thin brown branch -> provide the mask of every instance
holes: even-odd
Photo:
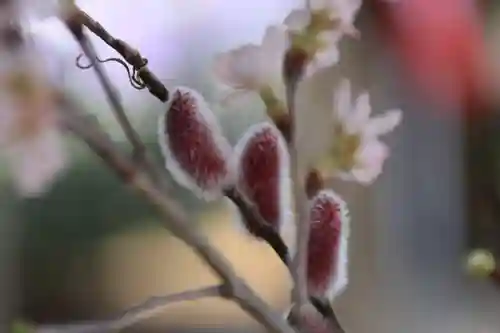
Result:
[[[345,331],[342,327],[331,305],[327,300],[315,298],[316,297],[310,297],[310,300],[313,305],[320,314],[330,322],[335,331],[332,333],[345,333]]]
[[[122,314],[113,319],[107,320],[77,323],[75,324],[38,326],[33,333],[97,333],[116,332],[153,317],[157,315],[161,312],[168,306],[174,303],[190,301],[211,297],[226,297],[223,286],[217,285],[167,295],[163,296],[155,296],[148,299],[140,304],[133,307],[127,310]]]
[[[288,267],[290,263],[289,252],[287,245],[284,242],[279,233],[270,226],[258,212],[254,205],[250,203],[234,188],[230,188],[224,191],[227,198],[231,200],[237,207],[242,216],[243,221],[250,232],[255,236],[267,242],[276,253],[285,265]]]
[[[293,265],[290,269],[294,281],[294,285],[292,291],[292,301],[296,309],[300,311],[300,307],[310,301],[315,307],[326,319],[330,321],[335,329],[335,333],[344,333],[345,331],[339,322],[329,301],[308,296],[307,283],[307,270],[308,244],[310,232],[310,226],[308,222],[307,215],[306,204],[308,195],[312,196],[323,184],[323,180],[319,178],[320,174],[315,174],[315,170],[310,170],[307,175],[303,173],[299,152],[298,131],[296,103],[296,94],[298,86],[301,81],[305,67],[309,60],[309,56],[302,50],[291,47],[286,53],[283,62],[283,75],[286,87],[286,101],[289,115],[287,125],[284,130],[280,128],[281,131],[288,134],[287,138],[290,156],[290,164],[291,176],[293,184],[293,194],[297,227],[296,238],[296,255],[293,261]],[[294,308],[292,308],[292,317],[293,317]],[[306,180],[308,183],[306,188]]]
[[[224,191],[227,198],[231,200],[238,208],[246,226],[253,235],[267,242],[280,258],[287,268],[292,273],[293,268],[291,265],[288,248],[279,234],[272,228],[267,225],[267,223],[257,211],[255,207],[250,203],[234,188],[229,188]],[[340,324],[334,311],[329,301],[325,299],[321,299],[314,297],[309,297],[310,302],[323,317],[330,321],[332,325],[336,330],[334,333],[343,333],[345,332]],[[315,170],[309,173],[314,173],[317,171]]]
[[[160,81],[149,69],[147,66],[147,59],[142,56],[137,49],[132,47],[124,41],[114,37],[99,23],[78,7],[75,10],[73,19],[88,28],[93,33],[105,42],[109,46],[121,55],[133,68],[136,72],[138,76],[143,82],[151,94],[163,102],[167,101],[169,97],[168,90]]]
[[[84,53],[90,60],[100,83],[110,104],[114,114],[127,139],[133,147],[133,152],[134,160],[144,168],[154,180],[160,183],[163,190],[167,190],[168,186],[164,174],[163,170],[159,169],[158,167],[147,154],[147,150],[140,136],[133,127],[128,118],[125,110],[118,94],[101,63],[97,61],[98,57],[95,49],[83,30],[80,22],[75,19],[80,17],[71,15],[67,19],[66,24],[81,47]]]
[[[293,183],[293,195],[297,228],[296,249],[297,247],[296,255],[294,259],[292,273],[294,281],[294,286],[292,290],[292,302],[299,308],[303,305],[308,302],[308,296],[306,279],[308,242],[309,236],[309,225],[307,222],[304,205],[306,201],[304,181],[302,178],[297,131],[298,127],[295,103],[297,87],[301,79],[304,62],[298,62],[295,54],[295,50],[291,49],[287,53],[284,60],[284,76],[286,87],[286,98],[290,119],[290,140],[289,145],[291,178]]]
[[[292,272],[296,281],[292,297],[298,306],[308,301],[305,278],[307,251],[307,242],[309,231],[308,224],[300,221],[305,221],[304,204],[306,200],[303,183],[300,176],[300,161],[297,150],[295,111],[295,90],[300,78],[295,79],[288,81],[287,100],[290,111],[286,128],[290,131],[290,135],[286,135],[290,142],[291,164],[291,172],[294,183],[294,197],[296,205],[296,214],[299,227],[297,240],[298,248],[295,267],[291,267],[287,248],[280,236],[268,228],[263,227],[256,230],[258,237],[266,240]],[[97,61],[97,55],[82,30],[81,25],[85,26],[107,44],[114,49],[132,66],[151,94],[164,102],[168,100],[168,92],[165,87],[147,67],[147,59],[143,58],[139,52],[122,40],[114,38],[102,25],[77,7],[71,22],[68,26],[82,46],[87,57],[93,61],[96,72],[115,110],[123,109],[102,67]],[[234,192],[227,192],[227,197],[233,201],[247,221],[256,221],[255,225],[266,225],[255,209]],[[244,302],[236,292],[233,296],[243,308],[252,313],[255,311],[253,302]],[[343,332],[330,305],[324,307],[326,315],[338,325],[339,333]],[[117,168],[123,179],[135,179],[136,175],[129,170]],[[251,295],[251,291],[245,285],[241,286],[240,295]],[[127,124],[123,125],[123,120],[128,120],[124,112],[118,112],[124,115],[120,122],[127,133]],[[129,132],[127,136],[133,139],[133,132]],[[198,253],[203,257],[205,253]]]
[[[251,233],[267,242],[280,258],[287,268],[292,273],[293,268],[290,261],[288,248],[279,234],[272,228],[267,225],[267,223],[257,211],[254,206],[250,203],[234,188],[225,189],[225,196],[232,201],[238,208],[247,227]],[[316,309],[325,319],[330,321],[331,325],[335,328],[335,333],[345,333],[329,301],[327,300],[314,297],[309,297],[309,300]],[[315,176],[318,177],[320,176],[315,169],[309,173]],[[315,187],[314,192],[318,191]],[[314,181],[322,181],[318,179]],[[315,184],[315,186],[321,186],[316,184]]]
[[[65,110],[62,114],[62,125],[83,141],[127,184],[141,194],[158,209],[166,228],[192,248],[199,257],[204,260],[228,288],[228,296],[255,319],[260,322],[270,331],[278,333],[290,333],[294,332],[284,319],[250,289],[246,283],[237,275],[231,265],[223,255],[213,247],[207,238],[192,226],[184,210],[173,200],[157,189],[154,182],[126,156],[119,152],[103,130],[94,122],[90,120],[78,110],[77,106],[65,96],[60,97],[65,106]]]

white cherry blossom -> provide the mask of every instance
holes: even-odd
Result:
[[[363,184],[371,184],[382,171],[384,162],[389,155],[389,147],[380,140],[380,136],[384,135],[394,130],[397,125],[401,122],[402,114],[400,110],[390,110],[379,116],[370,117],[371,109],[368,93],[364,93],[358,96],[353,104],[351,98],[351,88],[348,80],[343,80],[335,94],[334,103],[334,116],[335,127],[333,157],[339,172],[338,176],[342,179],[356,181]]]
[[[310,76],[317,72],[318,70],[332,66],[339,61],[338,41],[345,35],[357,36],[358,32],[353,25],[355,16],[359,9],[361,4],[361,0],[311,0],[311,8],[294,10],[288,15],[284,22],[291,32],[302,34],[315,40],[317,47],[305,73],[306,77]],[[314,31],[307,31],[311,25],[317,26]],[[317,29],[318,26],[322,28]]]
[[[311,59],[306,68],[305,77],[310,77],[322,69],[327,68],[333,66],[339,62],[340,58],[340,53],[338,47],[338,43],[342,35],[336,31],[327,31],[320,34],[320,39],[323,46],[315,53],[315,56]]]
[[[352,27],[355,17],[361,6],[362,2],[361,0],[310,0],[311,5],[310,8],[299,9],[291,12],[285,20],[285,24],[294,31],[302,31],[310,24],[314,14],[322,14],[331,20],[340,20],[342,25],[345,27]]]
[[[287,47],[288,42],[286,30],[284,26],[270,26],[267,29],[260,45],[252,44],[247,44],[240,47],[218,55],[214,62],[214,72],[218,79],[224,84],[233,89],[232,94],[228,97],[234,97],[240,93],[244,93],[255,92],[260,94],[263,90],[267,90],[271,89],[275,95],[281,95],[284,90],[281,72],[284,53]]]

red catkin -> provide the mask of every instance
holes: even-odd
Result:
[[[165,141],[163,145],[167,167],[176,181],[193,190],[199,190],[205,197],[220,193],[224,182],[229,172],[228,161],[229,145],[221,133],[215,118],[199,94],[186,88],[175,90],[172,96],[172,100],[167,111],[160,124],[160,138]]]
[[[308,244],[308,256],[307,269],[308,289],[310,296],[323,297],[333,297],[332,293],[338,292],[347,281],[346,270],[344,266],[347,262],[347,256],[348,218],[347,210],[342,199],[332,191],[328,190],[322,190],[311,200],[310,205],[309,218],[310,224],[310,236]]]

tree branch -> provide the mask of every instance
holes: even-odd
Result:
[[[148,155],[146,148],[139,135],[130,122],[120,99],[116,91],[103,66],[97,60],[97,54],[92,44],[83,30],[80,20],[80,15],[71,15],[66,19],[66,24],[69,29],[87,57],[91,62],[99,81],[101,84],[115,116],[127,139],[133,147],[133,152],[134,160],[144,168],[154,180],[159,182],[163,190],[167,190],[169,187],[164,176],[163,170],[159,169],[155,163],[151,159]],[[77,14],[81,12],[77,10]]]
[[[256,208],[247,200],[234,188],[229,188],[224,191],[225,196],[233,202],[237,206],[248,229],[255,236],[262,239],[267,242],[276,253],[285,265],[289,268],[290,261],[288,248],[281,237],[281,235],[272,228],[268,224],[258,212]]]
[[[331,305],[328,301],[323,299],[319,299],[315,297],[310,297],[311,304],[313,305],[320,314],[330,322],[335,331],[332,333],[345,333],[345,331],[342,327]]]
[[[123,40],[115,38],[99,23],[78,7],[76,7],[74,14],[73,19],[85,26],[93,33],[105,42],[109,46],[121,55],[134,69],[139,77],[148,89],[150,93],[161,101],[165,102],[169,99],[169,94],[166,88],[155,75],[151,72],[147,66],[147,59],[142,57],[138,50],[133,48]]]
[[[279,234],[269,228],[265,228],[266,224],[252,205],[242,198],[237,191],[231,190],[226,191],[226,195],[239,209],[244,219],[255,226],[263,226],[254,230],[255,234],[266,241],[275,251],[290,270],[295,280],[295,286],[292,292],[292,297],[295,304],[300,305],[308,301],[306,284],[307,246],[309,231],[309,226],[306,222],[304,204],[306,200],[304,184],[301,180],[300,165],[300,160],[297,149],[298,145],[296,132],[295,97],[296,88],[300,80],[300,75],[291,80],[287,80],[287,100],[289,111],[284,123],[280,128],[288,140],[291,158],[291,174],[294,185],[293,189],[296,206],[296,214],[298,226],[297,241],[298,249],[294,267],[292,266],[288,254],[288,250]],[[116,51],[132,66],[151,94],[163,102],[168,101],[168,90],[147,67],[147,59],[143,58],[139,52],[124,41],[113,37],[104,27],[79,8],[76,7],[73,15],[67,23],[74,36],[80,43],[87,57],[93,62],[96,72],[113,107],[114,111],[124,115],[124,120],[128,120],[119,100],[101,65],[97,61],[97,55],[83,32],[82,25],[86,27]],[[317,310],[334,323],[340,333],[344,332],[337,320],[331,305],[320,300],[310,299]],[[135,170],[125,168],[120,162],[121,166],[115,165],[115,170],[124,180],[129,179],[130,183],[136,177]],[[233,298],[239,303],[241,307],[253,314],[257,303],[246,302],[234,292]],[[253,299],[251,290],[243,284],[240,291],[240,295],[246,295]],[[204,255],[203,251],[198,253],[217,271]],[[110,162],[114,158],[101,151]],[[128,137],[133,139],[134,132],[129,132]],[[123,127],[126,133],[127,124],[125,122]],[[181,238],[186,237],[181,234],[176,234]],[[200,251],[195,245],[195,250]],[[257,318],[263,314],[257,314]]]
[[[129,309],[125,312],[114,319],[109,320],[86,322],[64,325],[54,325],[40,326],[35,329],[33,333],[100,333],[120,331],[137,323],[148,319],[160,313],[166,307],[173,303],[190,301],[208,297],[226,297],[225,291],[223,286],[217,285],[168,295],[151,297],[142,303]]]
[[[340,324],[329,301],[308,296],[307,283],[307,273],[308,243],[310,235],[310,226],[308,222],[307,211],[305,206],[307,201],[306,190],[312,193],[316,190],[314,187],[322,185],[318,184],[310,184],[313,188],[306,188],[306,176],[303,172],[300,162],[299,145],[297,133],[298,129],[296,109],[296,93],[298,86],[302,79],[305,68],[309,60],[309,55],[300,49],[297,49],[292,46],[285,54],[283,61],[283,76],[286,88],[286,99],[289,117],[287,123],[289,127],[281,131],[288,134],[288,143],[290,155],[290,163],[297,228],[296,237],[296,255],[293,262],[293,266],[290,268],[294,281],[294,285],[292,291],[292,301],[294,305],[291,315],[294,316],[294,308],[299,311],[303,304],[309,302],[329,321],[335,329],[335,333],[344,333],[345,331]],[[314,175],[315,170],[310,170],[307,178]]]
[[[299,308],[303,305],[308,302],[308,296],[306,278],[308,242],[310,230],[306,215],[304,206],[306,201],[304,179],[302,179],[299,150],[299,145],[297,133],[298,127],[295,103],[297,87],[302,77],[304,59],[297,60],[296,50],[292,48],[286,53],[284,61],[284,79],[286,87],[286,98],[290,121],[290,140],[289,145],[291,178],[293,183],[293,194],[297,227],[296,249],[297,249],[293,264],[292,273],[294,281],[294,286],[292,292],[292,301]]]
[[[147,67],[147,60],[142,57],[138,50],[132,48],[125,42],[110,35],[104,27],[78,7],[75,10],[72,20],[85,26],[107,44],[118,52],[137,72],[139,76],[144,82],[152,94],[159,99],[164,102],[168,99],[168,91],[156,77]],[[226,191],[226,195],[239,209],[244,219],[252,224],[261,226],[259,230],[255,230],[257,236],[265,240],[273,248],[280,258],[287,266],[289,265],[288,250],[279,234],[270,228],[266,228],[267,224],[251,205],[239,195],[237,191],[233,189]],[[115,109],[119,102],[113,93],[113,89],[109,89],[110,83],[104,73],[104,68],[94,60],[93,65]],[[79,32],[74,34],[77,39],[81,39],[85,42],[82,48],[89,59],[97,60],[97,56],[83,32]],[[137,144],[136,135],[123,120],[122,112],[118,112],[120,122],[129,134],[128,136]]]
[[[246,221],[247,227],[254,235],[266,241],[273,249],[280,258],[287,268],[293,275],[293,268],[290,261],[288,248],[281,238],[280,234],[276,232],[273,228],[269,227],[266,222],[253,206],[234,188],[230,188],[224,191],[227,198],[229,199],[238,207],[243,219]],[[325,299],[316,298],[311,296],[309,300],[311,303],[322,316],[331,323],[336,332],[333,333],[345,333],[329,301]],[[315,169],[312,173],[318,172]],[[319,189],[313,189],[313,191],[317,191]]]
[[[65,96],[60,96],[65,111],[61,113],[61,121],[63,126],[83,141],[127,184],[141,194],[158,209],[166,228],[192,248],[199,257],[204,260],[219,277],[228,289],[227,295],[241,307],[269,330],[278,333],[293,333],[293,330],[282,317],[273,310],[260,298],[248,286],[235,272],[231,265],[219,251],[214,248],[206,237],[193,228],[184,210],[173,200],[157,189],[154,182],[128,158],[116,150],[113,143],[101,128],[78,109],[77,105]]]

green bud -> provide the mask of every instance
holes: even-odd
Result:
[[[475,277],[482,278],[490,276],[495,270],[496,266],[495,259],[491,252],[483,249],[476,249],[469,254],[467,258],[466,266],[467,272],[471,275]]]
[[[22,320],[17,320],[13,322],[10,332],[13,333],[33,333],[35,332],[35,328],[30,324]]]

